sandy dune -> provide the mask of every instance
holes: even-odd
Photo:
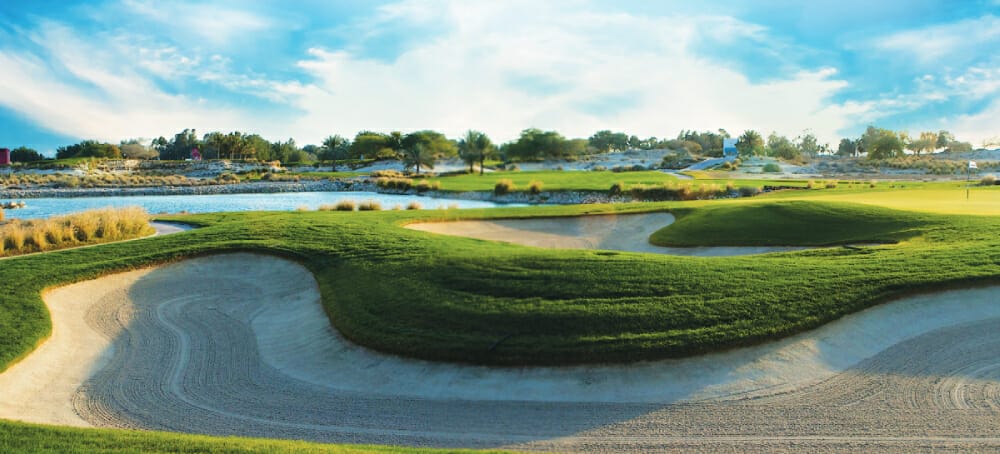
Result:
[[[405,228],[440,234],[506,242],[529,246],[562,249],[595,249],[691,256],[730,256],[792,251],[810,249],[805,247],[700,247],[682,248],[657,246],[649,243],[649,237],[656,231],[673,223],[675,219],[671,213],[639,213],[641,214],[596,215],[549,218],[462,221],[407,224]]]
[[[0,376],[0,417],[41,422],[351,442],[480,447],[502,446],[563,451],[684,448],[762,450],[973,448],[1000,447],[996,426],[1000,406],[1000,288],[990,287],[909,298],[858,313],[809,333],[764,346],[682,360],[651,362],[619,367],[491,368],[429,363],[381,355],[346,343],[331,327],[320,307],[317,285],[305,268],[283,259],[249,254],[232,254],[190,260],[158,268],[125,273],[55,289],[44,295],[55,323],[53,336],[29,357]]]

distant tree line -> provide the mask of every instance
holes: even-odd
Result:
[[[498,145],[494,144],[486,134],[472,129],[456,141],[439,132],[424,129],[413,133],[360,131],[352,139],[336,135],[329,136],[319,145],[298,146],[293,139],[272,142],[256,134],[237,132],[212,132],[199,136],[195,129],[186,129],[169,138],[161,136],[147,143],[137,139],[123,140],[118,145],[91,140],[57,148],[56,158],[114,158],[176,160],[191,159],[193,149],[198,151],[203,159],[219,159],[277,161],[287,164],[315,163],[329,165],[335,170],[338,162],[349,160],[400,160],[416,171],[433,168],[438,159],[461,158],[473,172],[476,164],[484,166],[487,160],[499,159],[505,162],[527,162],[551,159],[575,159],[594,154],[632,150],[668,149],[708,157],[723,156],[723,140],[733,138],[725,129],[710,131],[683,130],[674,138],[641,137],[611,130],[598,131],[588,138],[567,138],[555,131],[530,128],[522,131],[517,139]],[[971,143],[958,141],[949,131],[923,132],[912,138],[905,132],[869,126],[859,138],[843,138],[835,149],[820,143],[811,130],[791,139],[773,132],[766,137],[754,130],[746,130],[737,138],[736,147],[741,158],[767,156],[793,161],[822,154],[835,154],[839,156],[866,156],[872,159],[884,159],[901,156],[908,150],[917,155],[934,151],[959,152],[972,150]],[[21,147],[11,151],[16,162],[26,162],[45,159],[37,150]]]

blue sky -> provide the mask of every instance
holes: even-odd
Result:
[[[622,130],[642,136],[673,137],[682,129],[778,132],[792,137],[810,129],[828,143],[859,134],[870,124],[911,132],[946,129],[976,145],[1000,137],[1000,0],[760,1],[444,1],[219,1],[213,2],[4,0],[0,6],[0,147],[26,145],[45,151],[84,139],[113,141],[171,135],[184,129],[257,132],[274,141],[293,137],[302,146],[332,134],[352,136],[362,128],[381,131],[435,129],[454,137],[471,128],[485,131],[497,141],[510,140],[527,127],[557,130],[570,137],[585,137],[600,129]]]

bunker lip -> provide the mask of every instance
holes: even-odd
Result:
[[[348,343],[332,328],[322,308],[317,282],[303,265],[270,256],[240,253],[204,257],[100,278],[50,290],[43,297],[52,314],[53,335],[32,354],[0,376],[0,417],[63,425],[162,428],[185,432],[295,438],[467,446],[490,446],[546,440],[550,449],[565,451],[578,432],[612,423],[600,415],[620,413],[639,430],[646,418],[673,420],[669,413],[699,410],[690,424],[749,417],[760,412],[781,416],[791,408],[808,408],[815,399],[860,399],[873,393],[878,377],[905,377],[921,398],[914,401],[937,409],[975,405],[976,391],[1000,369],[993,353],[1000,342],[1000,306],[994,304],[1000,286],[909,297],[856,313],[806,333],[764,345],[691,358],[622,365],[504,368],[446,364],[388,356]],[[955,341],[968,334],[979,337],[968,346]],[[891,396],[912,399],[904,388]],[[798,425],[788,423],[790,437]],[[988,388],[980,407],[993,393]],[[687,405],[662,407],[683,400]]]
[[[577,249],[612,250],[685,256],[714,257],[748,255],[824,248],[829,246],[739,246],[667,247],[650,244],[649,239],[652,234],[675,221],[675,216],[666,212],[628,214],[601,214],[578,216],[485,220],[476,220],[411,223],[403,226],[409,229],[439,234],[505,242],[527,246],[558,249]]]

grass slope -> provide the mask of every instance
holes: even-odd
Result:
[[[665,246],[822,246],[865,242],[872,243],[896,243],[916,236],[929,221],[921,216],[903,212],[888,214],[886,209],[842,204],[819,204],[800,202],[772,202],[708,207],[696,209],[685,208],[672,211],[678,219],[675,223],[654,233],[649,240],[654,244]]]

